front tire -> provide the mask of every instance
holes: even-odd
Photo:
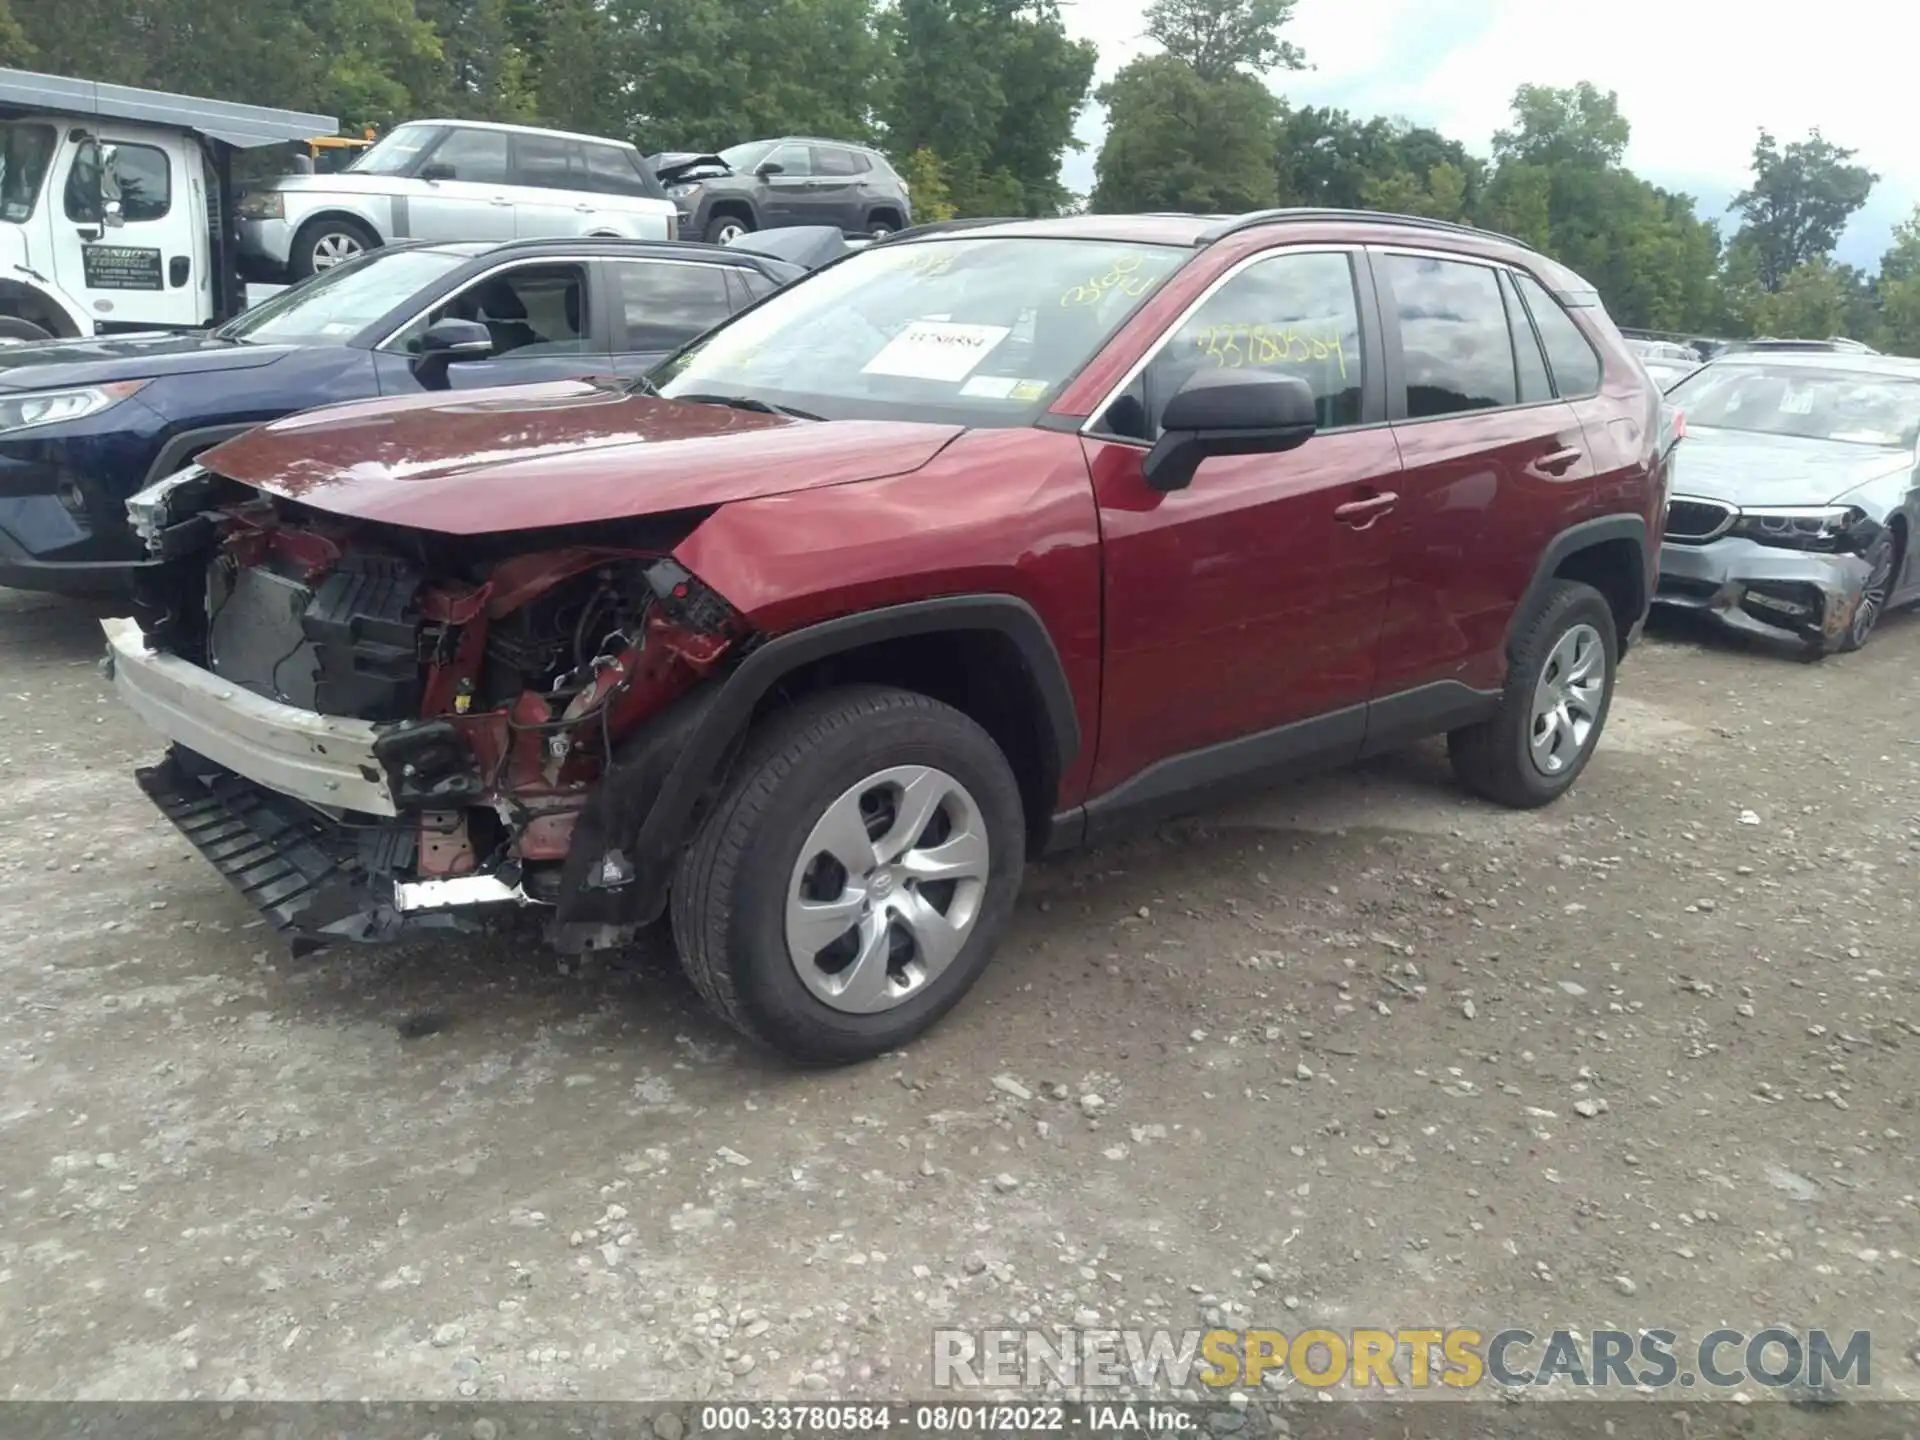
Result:
[[[683,965],[703,999],[740,1031],[801,1064],[837,1064],[866,1059],[908,1043],[952,1008],[984,971],[1010,918],[1024,863],[1025,829],[1020,791],[1005,757],[983,729],[959,711],[917,693],[862,685],[837,689],[802,702],[765,723],[681,860],[673,886],[670,918]]]
[[[307,223],[297,232],[291,251],[289,266],[290,277],[297,281],[354,258],[378,245],[378,239],[364,226],[355,221],[324,217]]]
[[[718,245],[727,245],[742,235],[752,232],[756,228],[751,220],[738,214],[724,213],[710,218],[703,233],[703,238],[706,243]]]
[[[0,315],[0,344],[32,343],[55,338],[50,331],[30,321],[14,316]]]
[[[1604,729],[1611,702],[1619,648],[1614,616],[1605,598],[1594,588],[1575,581],[1555,580],[1510,647],[1508,674],[1498,709],[1488,721],[1450,733],[1449,752],[1456,775],[1467,788],[1496,803],[1515,809],[1533,809],[1551,803],[1570,789],[1590,759]]]
[[[1838,647],[1840,653],[1851,653],[1862,649],[1871,637],[1885,612],[1901,567],[1901,548],[1893,531],[1889,529],[1883,531],[1864,557],[1870,567],[1847,634]]]

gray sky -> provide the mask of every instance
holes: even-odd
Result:
[[[1616,92],[1634,132],[1626,163],[1651,181],[1698,196],[1703,214],[1731,232],[1723,207],[1747,182],[1751,148],[1763,124],[1785,143],[1819,125],[1829,140],[1851,148],[1883,178],[1840,246],[1839,258],[1871,268],[1920,195],[1920,144],[1915,144],[1920,8],[1887,0],[1826,0],[1806,8],[1712,0],[1406,0],[1299,0],[1285,36],[1304,50],[1313,70],[1275,76],[1275,87],[1295,103],[1332,104],[1364,116],[1397,115],[1438,129],[1483,155],[1508,117],[1512,92],[1526,81],[1565,87],[1584,79]],[[1148,46],[1142,39],[1144,0],[1070,0],[1065,12],[1069,31],[1100,44],[1102,81]],[[1089,149],[1067,157],[1062,177],[1073,190],[1088,191],[1105,117],[1091,104],[1078,128]]]

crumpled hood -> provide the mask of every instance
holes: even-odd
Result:
[[[922,467],[963,430],[958,426],[876,421],[808,422],[707,404],[692,404],[629,393],[615,383],[588,380],[341,404],[257,428],[202,455],[198,462],[218,474],[329,513],[448,534],[475,535],[616,520],[908,473]]]
[[[153,332],[83,339],[58,340],[0,347],[0,390],[49,389],[189,374],[252,369],[270,365],[290,352],[291,346],[250,346],[204,334]]]
[[[1872,481],[1907,472],[1913,463],[1908,452],[1852,443],[1758,434],[1690,425],[1678,452],[1675,493],[1717,499],[1741,507],[1827,504]]]
[[[646,158],[645,163],[663,184],[672,184],[686,178],[710,179],[730,175],[734,172],[726,161],[716,154],[692,152],[664,152]]]

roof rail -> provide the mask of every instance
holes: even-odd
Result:
[[[1207,245],[1241,231],[1272,223],[1331,221],[1401,226],[1498,239],[1531,251],[1536,247],[1512,236],[1461,223],[1388,212],[1337,208],[1285,207],[1249,212],[1232,218],[1202,233],[1196,243]]]

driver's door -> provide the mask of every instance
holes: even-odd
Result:
[[[1171,330],[1144,369],[1093,423],[1087,445],[1103,537],[1106,640],[1101,725],[1092,792],[1151,805],[1156,786],[1172,794],[1257,769],[1338,762],[1358,756],[1392,574],[1394,521],[1390,501],[1402,469],[1396,442],[1386,424],[1377,311],[1360,252],[1318,248],[1263,254],[1234,272]],[[1208,458],[1185,489],[1160,494],[1141,473],[1167,399],[1192,375],[1210,366],[1299,376],[1315,389],[1320,429],[1305,445],[1285,453]]]
[[[813,224],[814,177],[811,146],[803,144],[784,144],[775,148],[762,163],[780,166],[779,172],[761,177],[761,229]]]
[[[53,209],[53,269],[59,285],[98,323],[190,328],[212,317],[211,274],[205,258],[204,201],[200,163],[175,138],[120,138],[106,127],[91,138],[63,144],[47,201]]]

